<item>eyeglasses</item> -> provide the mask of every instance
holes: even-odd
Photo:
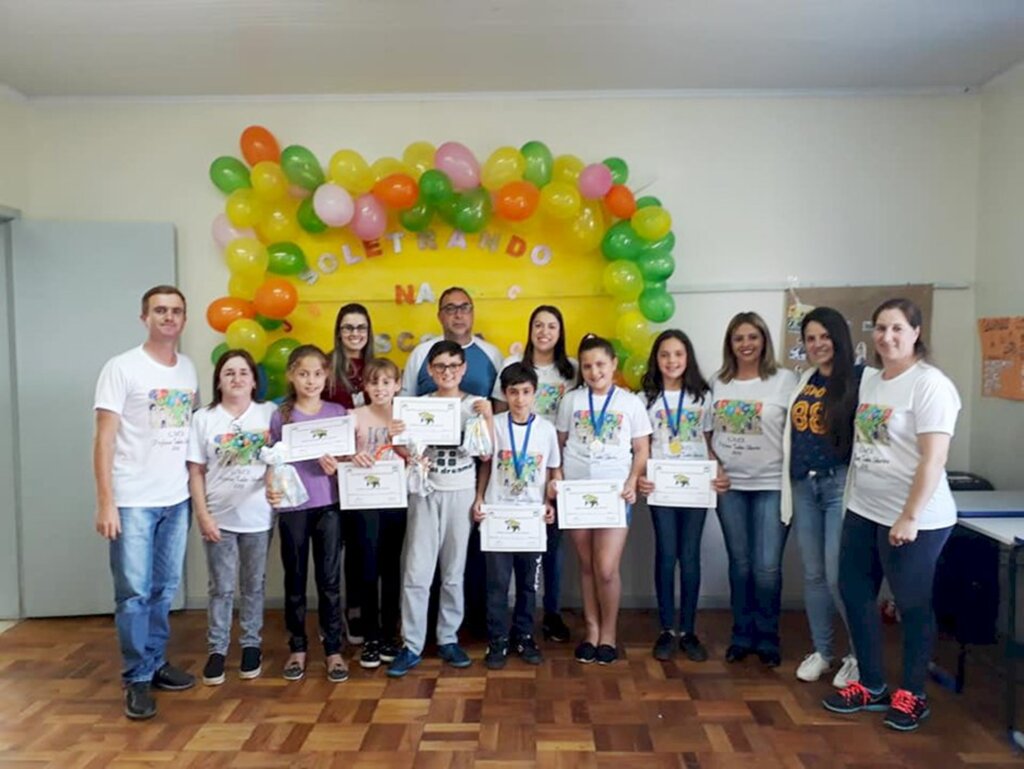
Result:
[[[439,363],[434,363],[430,364],[431,368],[438,373],[447,373],[456,371],[465,364],[461,362],[459,363],[451,363],[447,364]]]
[[[366,324],[350,325],[352,324],[344,324],[340,326],[340,332],[348,334],[361,333],[367,333],[369,326]]]
[[[473,303],[468,303],[456,304],[446,304],[441,307],[441,312],[446,315],[467,314],[473,312]]]

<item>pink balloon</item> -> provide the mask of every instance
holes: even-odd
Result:
[[[610,169],[602,163],[597,163],[586,166],[580,173],[578,179],[578,187],[581,195],[588,199],[601,199],[607,194],[613,185],[613,177]]]
[[[480,166],[470,150],[462,144],[457,142],[446,142],[438,147],[435,154],[435,167],[449,176],[455,191],[464,191],[478,187],[480,183]]]
[[[245,228],[241,229],[233,226],[224,213],[220,213],[213,221],[212,226],[212,235],[215,242],[220,249],[224,249],[230,241],[240,238],[256,238],[256,234],[252,228]]]
[[[325,183],[318,187],[313,196],[313,208],[318,217],[329,226],[340,227],[344,226],[352,220],[354,213],[354,202],[347,190],[333,183]]]
[[[383,235],[387,225],[386,211],[382,203],[371,194],[364,194],[355,199],[354,206],[354,215],[351,220],[351,229],[355,235],[364,241],[373,240]]]

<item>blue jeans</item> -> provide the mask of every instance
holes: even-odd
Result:
[[[156,670],[164,664],[166,647],[169,636],[169,611],[181,581],[190,515],[190,499],[165,507],[119,507],[121,534],[109,544],[109,555],[115,595],[115,621],[122,657],[122,680],[126,684],[151,680]]]
[[[243,649],[247,647],[261,647],[261,635],[263,624],[265,577],[269,547],[273,530],[240,533],[220,529],[220,542],[204,542],[209,575],[208,586],[209,603],[207,640],[209,653],[227,655],[230,641],[236,581],[240,592],[239,621],[241,630],[240,645]]]
[[[717,508],[729,559],[729,575],[733,621],[731,645],[766,652],[778,652],[780,647],[778,632],[782,579],[781,562],[788,531],[780,518],[780,490],[752,491],[731,490],[719,495]]]
[[[838,590],[839,557],[843,517],[843,497],[848,469],[844,466],[817,472],[803,479],[792,481],[793,513],[793,525],[799,544],[803,566],[805,606],[815,651],[828,660],[834,659],[834,617],[837,607],[846,625],[846,620]]]
[[[693,634],[695,629],[695,618],[700,589],[701,573],[701,540],[706,518],[706,509],[661,507],[651,505],[650,509],[655,533],[655,584],[662,630],[675,630],[675,577],[677,561],[680,568],[680,612],[678,629],[685,634]]]

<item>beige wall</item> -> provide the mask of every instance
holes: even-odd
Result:
[[[0,206],[25,210],[29,196],[30,180],[28,170],[31,150],[29,128],[31,112],[28,102],[19,95],[0,84]]]

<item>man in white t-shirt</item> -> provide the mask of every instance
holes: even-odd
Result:
[[[115,623],[123,659],[124,713],[130,719],[150,719],[157,711],[150,689],[181,690],[195,686],[194,676],[167,663],[165,653],[169,632],[169,610],[181,580],[190,512],[186,456],[192,413],[199,399],[195,366],[176,349],[186,321],[186,299],[176,287],[161,284],[143,294],[141,320],[148,333],[145,343],[107,361],[98,378],[95,397],[96,427],[93,458],[97,497],[96,531],[110,542],[110,561],[115,593]]]

